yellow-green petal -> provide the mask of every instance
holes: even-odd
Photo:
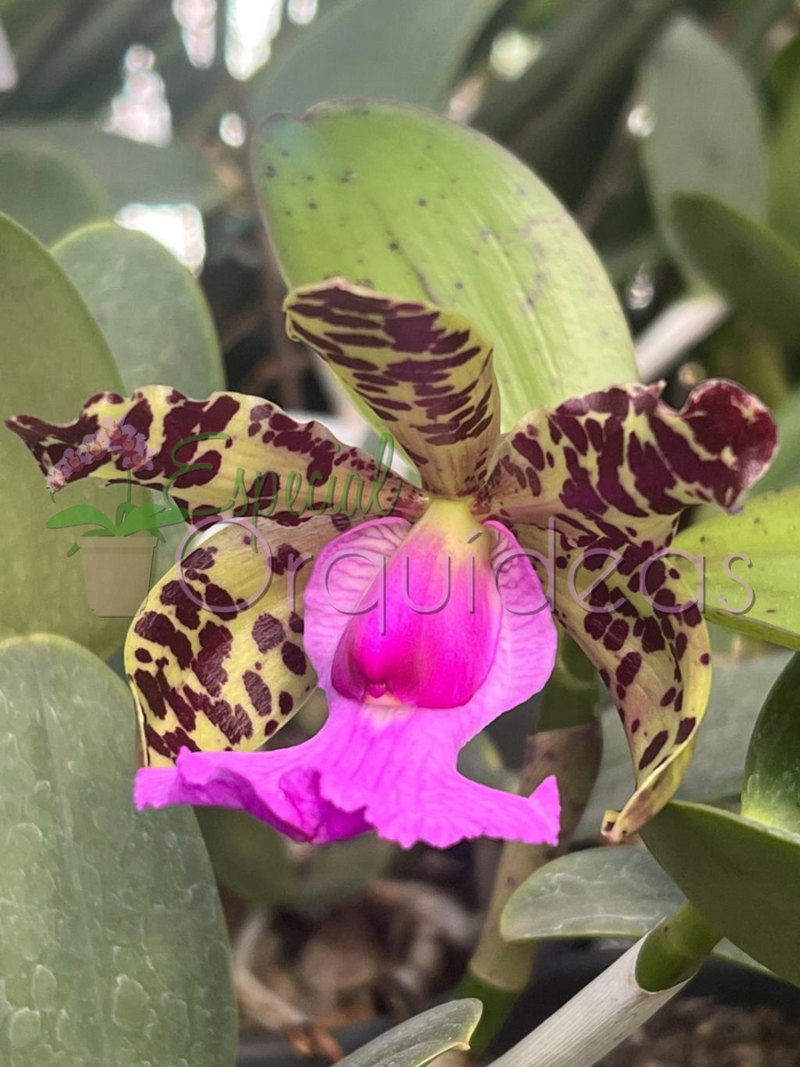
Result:
[[[373,518],[388,514],[414,516],[422,511],[424,497],[360,450],[342,445],[320,422],[297,423],[276,406],[258,397],[218,391],[205,400],[192,400],[168,386],[146,386],[126,398],[106,392],[90,399],[72,423],[58,424],[21,414],[7,423],[27,444],[44,473],[60,460],[66,448],[78,448],[87,437],[102,429],[105,420],[122,421],[143,435],[153,452],[153,469],[136,471],[133,483],[159,490],[167,488],[171,499],[194,521],[231,511],[240,516],[264,516],[279,524],[295,526],[321,510],[348,515],[371,510]],[[122,453],[108,453],[71,475],[68,484],[90,476],[113,481],[128,480]]]
[[[486,476],[489,457],[499,437],[499,398],[493,370],[491,344],[464,315],[421,302],[377,293],[338,279],[296,290],[286,300],[287,328],[292,337],[309,345],[323,357],[346,385],[365,401],[418,466],[425,488],[441,496],[462,496],[474,493]]]

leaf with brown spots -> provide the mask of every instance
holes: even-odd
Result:
[[[292,292],[285,303],[289,335],[313,348],[384,423],[418,467],[425,487],[436,494],[454,497],[472,494],[485,478],[488,460],[499,436],[499,398],[493,370],[491,345],[464,315],[423,303],[379,294],[338,279]]]

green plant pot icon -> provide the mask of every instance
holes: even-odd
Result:
[[[99,617],[131,617],[136,614],[149,591],[153,556],[156,540],[151,535],[124,537],[92,537],[84,534],[78,538],[82,557],[88,602],[93,612]]]

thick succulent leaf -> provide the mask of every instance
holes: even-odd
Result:
[[[648,54],[643,65],[639,96],[653,130],[640,139],[641,157],[662,230],[682,265],[691,275],[695,263],[686,254],[682,233],[674,228],[670,213],[670,201],[675,191],[709,193],[727,200],[752,216],[763,217],[766,211],[767,175],[760,109],[756,91],[738,60],[699,23],[682,15],[670,21]]]
[[[680,413],[660,401],[661,386],[630,386],[571,400],[553,411],[534,412],[504,439],[484,493],[474,507],[480,517],[490,514],[515,525],[524,546],[540,553],[537,562],[555,613],[600,672],[622,717],[636,772],[637,790],[618,818],[610,813],[602,829],[614,841],[634,832],[669,800],[685,770],[710,689],[710,646],[693,591],[668,559],[654,558],[669,545],[679,513],[693,503],[713,501],[729,509],[764,470],[775,449],[775,426],[764,406],[731,382],[707,382],[696,390]],[[604,556],[600,578],[587,565],[592,557]]]
[[[800,655],[795,654],[768,695],[750,741],[742,791],[742,814],[747,817],[800,835]]]
[[[0,647],[0,739],[3,749],[3,788],[0,797],[0,830],[6,849],[0,872],[0,920],[3,930],[3,1021],[0,1027],[0,1060],[11,1067],[39,1067],[46,1063],[121,1066],[146,1063],[156,1067],[232,1067],[235,1058],[236,1020],[227,939],[213,876],[195,819],[188,809],[142,815],[132,805],[135,732],[133,709],[124,682],[90,653],[61,638],[36,636],[5,641]]]
[[[401,6],[393,0],[345,0],[322,10],[314,23],[280,48],[252,82],[251,111],[260,118],[279,111],[302,111],[322,100],[367,96],[435,107],[446,103],[460,68],[480,30],[500,4],[500,0],[439,0],[435,5],[426,0],[405,0]]]
[[[573,938],[641,938],[680,908],[686,899],[678,887],[645,849],[632,847],[603,847],[580,851],[555,859],[528,878],[511,898],[504,911],[501,930],[504,938],[509,941]],[[764,969],[729,941],[722,941],[713,952],[718,957],[759,970]]]
[[[437,1006],[403,1023],[340,1061],[342,1067],[422,1067],[449,1050],[466,1050],[482,1011],[481,1002],[475,999],[464,999]]]
[[[790,653],[776,652],[735,663],[720,663],[715,657],[711,695],[702,730],[698,734],[694,754],[676,794],[677,799],[711,803],[738,796],[741,788],[749,740],[762,705],[771,687],[789,661]],[[593,794],[580,825],[577,836],[579,840],[596,838],[608,805],[622,802],[631,787],[631,762],[628,746],[613,708],[602,714],[603,738],[603,759]]]
[[[327,914],[341,901],[358,896],[373,882],[385,874],[397,855],[397,846],[373,834],[363,834],[356,837],[318,846],[306,846],[299,855],[297,849],[304,846],[293,846],[297,879],[291,894],[291,907],[294,912],[314,918]],[[259,824],[279,836],[283,843],[287,839],[264,824]]]
[[[797,906],[797,886],[800,882],[800,836],[719,809],[683,802],[672,802],[642,831],[647,846],[712,928],[780,977],[800,986],[800,917]]]
[[[263,908],[272,908],[285,901],[291,900],[293,908],[296,883],[288,852],[287,839],[271,827],[244,812],[232,809],[199,806],[194,809],[209,855],[215,876],[220,884],[226,886],[242,900],[249,901]]]
[[[424,487],[437,495],[456,497],[474,493],[486,477],[488,460],[499,436],[499,398],[492,366],[492,347],[464,315],[377,293],[338,280],[294,291],[286,300],[287,328],[290,336],[311,346],[387,427],[419,469]]]
[[[192,552],[189,544],[179,552],[175,567],[154,586],[129,632],[125,650],[125,669],[137,699],[144,761],[155,766],[172,764],[182,747],[205,751],[258,748],[297,712],[316,684],[316,677],[304,651],[302,593],[315,555],[339,532],[341,516],[318,514],[294,529],[261,520],[256,527],[231,523],[201,542]]]
[[[51,244],[70,230],[96,220],[108,217],[111,213],[111,203],[96,175],[79,159],[71,157],[58,147],[32,142],[21,142],[12,138],[4,139],[0,152],[0,210],[17,220],[45,244]]]
[[[674,198],[671,211],[674,223],[688,254],[711,284],[735,303],[740,311],[770,329],[789,345],[800,346],[800,314],[797,309],[800,290],[800,251],[779,233],[734,207],[711,196],[686,193]]]
[[[6,217],[0,217],[0,320],[2,388],[0,392],[0,419],[24,410],[36,410],[49,420],[67,417],[93,392],[120,387],[118,375],[105,341],[74,288],[47,251],[28,233]],[[0,636],[39,631],[63,634],[106,656],[123,641],[125,622],[96,617],[87,605],[82,570],[77,559],[66,563],[64,557],[75,535],[46,529],[46,524],[60,508],[50,498],[45,483],[22,446],[5,428],[0,428],[0,498],[13,508],[13,521],[4,522],[0,534],[0,554],[3,560],[3,610],[0,619]],[[122,493],[83,484],[72,493],[67,503],[91,505],[111,515]]]
[[[34,146],[61,151],[73,165],[85,167],[102,187],[114,211],[132,203],[190,203],[205,211],[217,206],[225,197],[225,189],[211,165],[202,155],[177,141],[162,147],[138,143],[126,137],[104,132],[92,123],[65,120],[6,124],[0,125],[0,139],[19,148]]]
[[[601,264],[572,219],[546,187],[521,163],[482,135],[427,112],[408,107],[369,103],[338,103],[312,109],[303,120],[277,115],[263,127],[256,141],[255,174],[271,236],[289,285],[299,287],[338,275],[360,285],[466,314],[494,346],[503,425],[508,427],[538,403],[555,403],[581,392],[637,378],[632,346],[622,312]]]
[[[741,513],[734,516],[722,516],[687,528],[676,538],[675,547],[702,560],[705,573],[705,616],[719,625],[796,650],[800,649],[800,487],[777,493],[764,494],[747,503]],[[695,565],[680,557],[674,557],[677,568],[692,573]]]
[[[211,314],[197,279],[159,242],[148,235],[123,228],[112,223],[101,223],[70,234],[52,250],[54,256],[77,288],[105,336],[127,392],[146,384],[168,382],[186,395],[205,396],[225,387],[225,374]]]
[[[90,398],[73,423],[57,424],[22,414],[7,423],[28,445],[43,473],[60,460],[66,448],[77,448],[87,435],[96,433],[104,419],[123,420],[145,436],[149,447],[154,448],[153,469],[135,472],[135,483],[153,489],[168,487],[170,498],[195,521],[233,509],[238,516],[264,515],[281,525],[297,526],[324,509],[331,513],[373,509],[372,517],[390,513],[415,516],[421,511],[422,495],[385,469],[376,473],[376,463],[360,449],[342,446],[320,422],[297,423],[275,406],[257,397],[233,393],[214,393],[206,400],[192,400],[168,386],[152,386],[137,390],[129,399],[106,393]],[[109,453],[71,476],[68,484],[90,477],[128,481],[122,453]]]

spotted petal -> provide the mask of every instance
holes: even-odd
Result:
[[[519,422],[502,441],[475,513],[492,514],[504,521],[545,526],[551,517],[558,522],[560,534],[574,546],[590,546],[600,537],[615,548],[633,542],[661,547],[673,533],[677,517],[689,505],[707,503],[733,509],[742,493],[763,475],[778,445],[773,418],[759,400],[731,381],[712,380],[695,388],[682,411],[676,411],[661,399],[664,383],[618,387],[572,399],[554,409],[540,408]]]
[[[134,428],[155,451],[150,460],[153,469],[134,470],[135,483],[156,489],[169,488],[170,498],[196,522],[216,513],[266,516],[278,524],[295,526],[309,519],[315,510],[346,513],[371,510],[372,516],[417,513],[421,495],[388,471],[388,461],[378,465],[363,451],[342,445],[320,422],[297,423],[278,407],[259,398],[235,393],[214,393],[206,400],[192,400],[166,386],[147,386],[126,399],[106,392],[90,399],[72,424],[53,424],[24,414],[8,421],[8,426],[24,440],[45,474],[68,452],[102,429],[107,418]],[[69,482],[91,476],[112,480],[128,480],[124,452],[107,451],[69,476]]]
[[[179,803],[222,805],[244,809],[297,839],[321,843],[371,830],[408,848],[420,839],[441,848],[481,835],[555,845],[559,828],[559,804],[555,777],[546,779],[530,798],[509,794],[464,779],[456,770],[456,755],[463,745],[505,709],[522,701],[541,688],[552,670],[556,646],[555,630],[537,578],[512,535],[499,524],[490,524],[488,534],[496,540],[490,550],[487,539],[475,555],[491,554],[493,567],[476,568],[477,601],[494,596],[494,574],[500,611],[497,617],[477,606],[477,625],[467,609],[475,589],[467,574],[454,575],[443,610],[455,609],[449,625],[464,627],[464,639],[449,649],[434,649],[441,671],[451,677],[450,706],[427,707],[363,702],[341,694],[332,679],[340,644],[352,620],[372,610],[373,581],[388,561],[387,583],[393,585],[392,559],[406,551],[426,570],[434,555],[438,572],[449,567],[436,538],[426,548],[404,520],[377,519],[343,535],[321,552],[307,588],[307,651],[319,672],[320,686],[327,691],[330,712],[326,724],[311,740],[292,748],[250,754],[182,752],[175,768],[144,769],[137,778],[136,799],[140,807]],[[458,669],[469,671],[464,661],[474,654],[485,656],[486,675],[469,696],[458,696]],[[403,618],[393,619],[399,604],[390,596],[385,607],[388,643],[402,642]],[[415,576],[426,587],[418,605],[442,604],[424,572]],[[475,650],[469,638],[486,625],[489,648]],[[410,650],[409,661],[424,662],[429,649]],[[431,693],[430,679],[421,679],[417,695]]]
[[[129,632],[125,652],[126,670],[137,702],[145,763],[157,766],[171,765],[181,749],[208,751],[258,748],[298,710],[317,682],[303,647],[303,593],[314,560],[326,543],[351,524],[347,517],[321,514],[293,529],[262,520],[255,527],[245,519],[230,519],[204,540],[186,541],[173,569],[153,588]]]
[[[484,479],[489,455],[496,444],[499,431],[499,398],[493,370],[491,345],[464,315],[425,304],[382,295],[337,279],[324,284],[297,289],[285,302],[289,335],[308,344],[326,360],[343,381],[359,395],[380,418],[418,466],[425,487],[435,494],[452,497],[471,495]]]
[[[695,593],[669,565],[669,559],[655,561],[646,573],[647,597],[637,590],[637,574],[610,576],[594,585],[598,578],[581,565],[581,552],[567,553],[567,568],[556,570],[554,581],[554,612],[596,666],[618,710],[630,748],[637,789],[619,816],[608,811],[602,832],[615,843],[635,832],[668,802],[682,778],[692,754],[698,729],[709,699],[711,683],[711,657],[708,631],[695,601]],[[519,539],[528,546],[538,541],[526,529]],[[567,577],[574,566],[572,584]]]
[[[618,818],[610,813],[603,831],[614,841],[634,832],[667,802],[682,777],[711,688],[708,635],[695,597],[662,551],[669,546],[682,510],[695,503],[715,503],[733,509],[741,494],[764,473],[776,449],[776,429],[770,414],[759,401],[731,382],[712,380],[694,391],[682,412],[675,411],[660,399],[662,386],[628,386],[573,399],[555,409],[536,412],[515,427],[502,444],[476,512],[513,523],[522,544],[538,554],[537,563],[557,615],[599,669],[623,720],[635,767],[637,790]]]

